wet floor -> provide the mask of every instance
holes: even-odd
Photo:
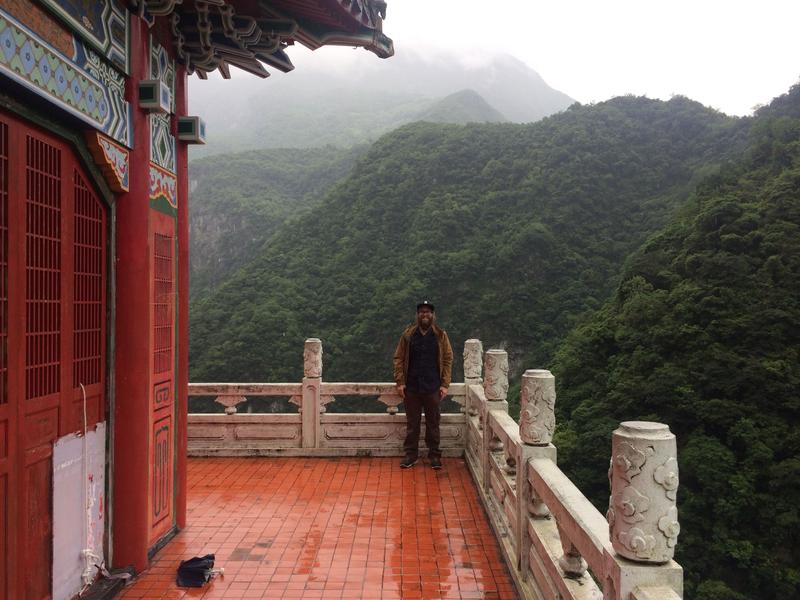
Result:
[[[155,556],[152,567],[121,594],[120,598],[192,598],[415,599],[429,598],[510,599],[517,597],[464,459],[444,459],[444,469],[435,472],[422,461],[409,470],[401,470],[396,458],[212,458],[188,460],[188,526]],[[209,553],[216,554],[216,567],[223,567],[225,572],[200,589],[177,588],[174,575],[181,560]]]

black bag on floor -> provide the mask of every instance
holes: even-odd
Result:
[[[181,562],[177,570],[176,584],[181,587],[202,587],[210,579],[215,559],[215,554],[209,554],[202,557],[194,557]]]

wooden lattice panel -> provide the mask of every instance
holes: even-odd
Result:
[[[173,367],[173,350],[174,328],[173,318],[175,297],[174,296],[174,245],[172,236],[155,233],[154,238],[154,286],[153,290],[154,318],[154,375],[171,372]]]
[[[105,212],[99,201],[86,184],[77,169],[74,174],[75,183],[73,262],[74,267],[73,330],[73,387],[101,383],[103,373],[104,335],[105,309],[104,305],[105,289],[104,282],[105,260]]]
[[[25,399],[41,398],[59,392],[60,388],[61,308],[61,153],[60,149],[32,136],[26,136],[26,218],[28,226],[26,233],[26,295],[25,299],[26,317],[26,376]]]

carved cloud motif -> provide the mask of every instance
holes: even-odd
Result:
[[[677,459],[673,457],[668,459],[665,463],[656,469],[653,476],[656,482],[662,486],[666,491],[667,497],[672,500],[676,500],[676,492],[679,485],[678,466]]]
[[[644,517],[642,513],[646,512],[650,506],[650,499],[645,495],[641,493],[633,486],[628,486],[622,492],[615,495],[613,505],[619,512],[623,521],[630,524],[637,523],[643,521]]]
[[[619,446],[619,451],[614,460],[623,478],[631,483],[631,479],[640,473],[646,461],[646,456],[645,452],[639,450],[629,443],[623,441]]]
[[[678,515],[676,506],[671,506],[667,514],[661,517],[658,522],[658,529],[665,535],[668,547],[674,547],[677,542],[677,538],[680,532],[680,525],[678,521]]]
[[[632,528],[628,531],[622,531],[618,536],[621,543],[638,557],[642,559],[647,559],[653,556],[655,548],[655,537],[651,535],[647,535],[641,528]]]

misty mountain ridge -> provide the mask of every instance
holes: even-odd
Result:
[[[191,158],[260,148],[337,146],[346,147],[374,141],[383,134],[434,111],[424,119],[448,122],[436,105],[450,95],[470,89],[506,120],[517,122],[532,122],[565,109],[574,102],[569,96],[548,86],[537,72],[510,55],[497,55],[481,64],[465,64],[463,58],[455,55],[438,55],[435,59],[408,52],[382,62],[359,57],[349,70],[325,68],[322,62],[305,64],[289,74],[276,74],[265,81],[254,78],[191,80],[191,113],[200,115],[207,123],[209,145],[191,148]],[[473,108],[465,111],[471,118],[457,122],[500,120],[496,114],[483,108],[473,117]]]
[[[476,123],[496,123],[509,121],[506,117],[490,105],[483,97],[473,90],[465,89],[445,97],[418,114],[415,120],[439,123],[459,124]]]

